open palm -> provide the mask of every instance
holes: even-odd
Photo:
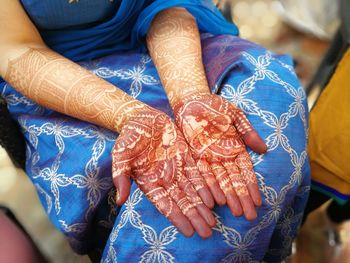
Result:
[[[121,206],[126,200],[130,191],[130,177],[132,177],[141,190],[163,215],[169,219],[185,236],[191,236],[194,229],[201,237],[206,238],[211,235],[211,227],[215,225],[215,220],[207,206],[212,207],[214,202],[203,178],[199,172],[183,136],[168,116],[157,110],[148,107],[133,115],[124,126],[114,146],[112,154],[113,158],[113,180],[118,192],[117,203]]]
[[[255,206],[261,205],[261,198],[255,174],[253,168],[250,156],[247,152],[245,145],[250,146],[255,152],[262,153],[266,151],[266,146],[259,136],[254,130],[242,111],[241,111],[232,104],[219,96],[210,94],[203,95],[194,95],[188,98],[174,107],[177,125],[183,133],[193,153],[194,158],[200,171],[204,176],[216,202],[221,205],[227,203],[233,214],[238,216],[244,213],[247,219],[256,219],[256,213]]]

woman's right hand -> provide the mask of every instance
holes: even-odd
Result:
[[[203,239],[211,236],[211,229],[216,223],[215,219],[208,207],[212,208],[214,204],[213,198],[192,157],[187,144],[181,132],[167,115],[150,107],[146,106],[132,112],[125,123],[115,144],[112,151],[113,163],[113,182],[117,189],[117,204],[121,205],[128,199],[131,184],[130,177],[132,177],[146,197],[156,206],[158,210],[176,226],[180,232],[187,236],[191,236],[196,231]]]

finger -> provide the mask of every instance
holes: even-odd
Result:
[[[205,205],[203,203],[199,195],[191,183],[186,177],[182,176],[178,176],[177,179],[180,189],[184,192],[191,204],[195,206],[199,213],[209,226],[212,227],[216,225],[216,221],[210,209]],[[209,193],[210,197],[212,195],[211,194],[208,189],[206,189]],[[198,191],[202,191],[205,189],[203,188],[202,188]]]
[[[131,181],[130,183],[131,168],[131,164],[128,162],[123,161],[123,157],[118,149],[119,148],[118,143],[120,143],[121,142],[117,139],[112,151],[112,171],[113,183],[116,188],[116,202],[118,206],[123,205],[126,201],[130,193]]]
[[[254,204],[249,194],[248,188],[246,187],[245,182],[240,174],[240,171],[238,167],[233,163],[224,163],[224,165],[230,178],[232,184],[238,197],[242,207],[243,211],[244,214],[247,220],[254,220],[257,216]]]
[[[230,178],[225,168],[220,164],[215,164],[213,165],[212,166],[212,170],[216,178],[216,179],[219,183],[220,187],[223,191],[226,197],[227,203],[228,206],[232,214],[237,217],[242,215],[243,214],[243,210],[241,206],[240,201],[237,196],[234,189]]]
[[[218,183],[216,180],[215,176],[212,171],[210,166],[205,160],[201,159],[197,162],[197,166],[200,172],[203,176],[204,177],[209,188],[213,196],[215,201],[218,205],[222,206],[226,204],[226,200],[225,196]]]
[[[252,199],[255,206],[260,207],[262,205],[262,201],[260,191],[258,185],[259,184],[255,184],[247,183],[247,187],[250,195]]]
[[[216,220],[211,211],[207,206],[203,204],[200,204],[196,206],[197,210],[199,213],[209,226],[210,227],[214,227],[216,224],[217,223]]]
[[[214,207],[215,203],[214,199],[207,185],[205,180],[201,174],[200,173],[194,161],[191,156],[187,156],[186,161],[186,167],[184,168],[186,176],[193,186],[194,188],[197,192],[205,205],[211,209]]]
[[[199,214],[196,209],[193,208],[188,211],[187,216],[190,220],[195,230],[202,239],[206,239],[212,236],[212,231],[211,229],[204,220]]]
[[[200,237],[201,236],[204,240],[212,235],[212,232],[205,220],[203,219],[196,209],[194,204],[191,204],[187,198],[186,194],[181,190],[179,185],[173,184],[169,186],[166,185],[165,187],[167,191],[172,198],[176,203],[182,212],[190,221],[193,227]]]
[[[131,165],[127,162],[123,162],[119,160],[120,156],[120,153],[115,151],[115,148],[113,148],[112,155],[112,168],[113,184],[115,185],[116,189],[116,201],[117,205],[121,205],[124,204],[128,197],[130,193],[131,182],[130,181],[131,169]]]
[[[235,191],[230,191],[227,195],[227,203],[229,208],[231,212],[234,216],[239,217],[243,215],[243,210],[240,199],[238,197]]]
[[[205,187],[199,190],[198,189],[198,194],[203,202],[209,209],[213,209],[215,205],[215,202],[213,197],[208,187],[206,185]]]
[[[267,150],[267,146],[265,143],[257,133],[254,129],[253,131],[248,132],[241,136],[244,142],[244,143],[254,151],[257,153],[261,154],[266,152]]]
[[[253,166],[249,154],[245,151],[237,156],[236,161],[235,161],[237,165],[240,170],[240,173],[245,181],[250,195],[256,207],[257,206],[261,206],[262,202],[261,195],[254,170],[253,171]]]
[[[244,141],[244,143],[254,151],[260,154],[266,152],[267,150],[267,146],[252,126],[246,116],[241,110],[237,108],[232,105],[234,113],[232,115],[232,120],[233,124],[241,136]]]
[[[169,194],[163,187],[154,185],[155,184],[150,184],[146,186],[144,185],[139,185],[140,189],[145,193],[147,197],[168,220],[184,235],[187,237],[190,237],[195,233],[191,223],[188,218],[184,215],[176,203]]]
[[[113,184],[115,185],[116,189],[116,201],[117,205],[121,206],[122,205],[125,203],[130,193],[130,190],[131,184],[129,176],[121,175],[120,175],[115,172],[113,174]]]
[[[238,195],[241,205],[242,205],[244,214],[246,219],[251,221],[255,219],[256,219],[257,215],[256,210],[254,204],[247,191],[246,187],[243,188],[245,188],[243,191],[237,187],[236,191],[237,193],[237,189],[239,193],[236,194]],[[239,192],[240,191],[242,192]]]

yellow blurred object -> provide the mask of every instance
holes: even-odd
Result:
[[[315,188],[332,196],[340,203],[344,202],[350,195],[350,49],[348,49],[338,65],[334,74],[319,98],[315,106],[310,114],[310,130],[309,153],[311,167],[312,179],[316,184]]]

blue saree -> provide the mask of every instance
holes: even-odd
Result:
[[[214,211],[218,222],[210,239],[204,241],[197,235],[186,239],[163,217],[133,183],[129,200],[121,207],[117,207],[114,200],[115,196],[111,176],[111,150],[117,135],[103,128],[71,118],[38,105],[23,96],[5,82],[0,82],[0,94],[7,102],[12,116],[21,125],[27,144],[26,171],[36,188],[40,199],[51,221],[68,239],[73,249],[80,254],[95,252],[100,254],[102,262],[262,262],[281,262],[290,252],[291,244],[296,235],[308,194],[310,181],[308,159],[306,150],[307,136],[307,109],[304,91],[295,75],[290,57],[277,55],[255,44],[237,37],[237,28],[223,19],[219,12],[209,1],[179,0],[170,1],[160,0],[138,1],[114,0],[50,0],[22,0],[23,6],[50,47],[140,100],[172,116],[171,109],[162,87],[155,67],[144,46],[144,37],[153,18],[159,11],[174,6],[184,7],[196,17],[202,36],[203,60],[211,90],[229,100],[242,109],[268,146],[268,152],[261,156],[250,151],[263,199],[262,207],[258,209],[258,218],[253,222],[246,221],[243,217],[235,218],[227,207],[215,207]]]

